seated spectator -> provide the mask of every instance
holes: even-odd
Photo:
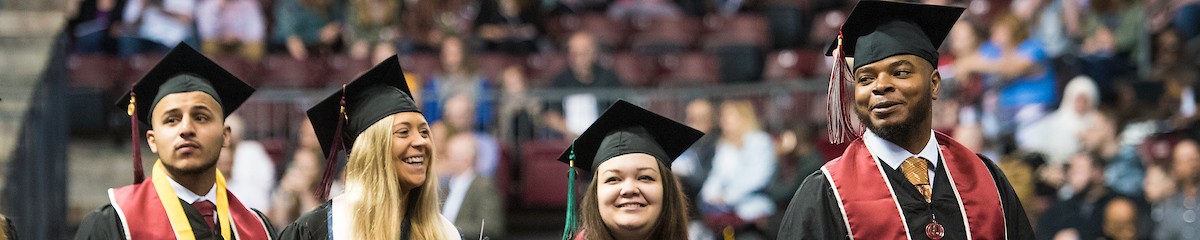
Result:
[[[956,75],[975,73],[985,74],[985,84],[998,93],[998,109],[994,116],[1001,116],[998,120],[1002,128],[1012,127],[1018,122],[1012,116],[1023,108],[1029,107],[1040,116],[1040,110],[1055,101],[1055,81],[1053,68],[1046,56],[1039,39],[1030,38],[1026,24],[1013,15],[1007,14],[998,18],[992,25],[990,40],[981,45],[977,54],[955,60]]]
[[[1104,207],[1104,219],[1103,228],[1105,239],[1118,240],[1136,240],[1140,231],[1138,228],[1139,216],[1137,206],[1131,200],[1124,198],[1115,198]]]
[[[1078,135],[1081,141],[1080,146],[1083,150],[1096,153],[1107,162],[1108,167],[1105,171],[1106,181],[1111,188],[1124,195],[1138,197],[1142,196],[1142,183],[1145,176],[1145,169],[1134,145],[1122,144],[1120,140],[1120,135],[1123,131],[1125,125],[1115,112],[1108,110],[1102,110],[1097,114],[1091,115],[1091,127],[1082,131]]]
[[[1143,182],[1143,186],[1145,195],[1145,200],[1156,207],[1160,206],[1162,202],[1175,193],[1175,181],[1172,175],[1168,171],[1165,166],[1156,164],[1154,165],[1149,165],[1146,169],[1146,176]]]
[[[570,37],[567,42],[568,54],[568,68],[554,77],[551,86],[554,88],[573,89],[620,88],[622,84],[616,73],[609,69],[602,67],[598,64],[599,50],[599,44],[592,34],[585,32],[577,32]],[[575,135],[580,133],[598,117],[599,111],[608,107],[612,102],[597,100],[593,94],[582,92],[567,97],[560,101],[552,100],[548,102],[547,112],[544,116],[545,122],[553,129],[559,132],[567,139],[573,139]],[[579,101],[586,102],[596,102],[595,109],[588,108],[585,113],[578,114],[592,118],[567,122],[574,116],[568,116],[569,113],[563,110],[578,111],[586,111],[579,108],[570,108],[564,109],[564,104],[568,104],[572,101]]]
[[[275,24],[274,43],[283,45],[291,56],[296,59],[305,59],[311,55],[320,55],[334,52],[341,37],[342,20],[344,11],[340,1],[330,0],[278,0],[275,4],[274,10]]]
[[[1138,1],[1116,0],[1097,0],[1089,2],[1090,12],[1081,15],[1081,31],[1078,37],[1083,39],[1079,49],[1082,73],[1096,80],[1102,90],[1108,90],[1115,78],[1124,77],[1134,74],[1134,63],[1140,60],[1137,51],[1142,43],[1142,37],[1147,34],[1143,22],[1146,18],[1146,5]]]
[[[501,203],[500,196],[491,178],[479,175],[474,167],[476,163],[476,153],[475,138],[471,132],[454,134],[447,141],[442,154],[444,161],[439,175],[440,179],[448,179],[442,187],[441,193],[443,205],[441,211],[442,215],[456,226],[461,234],[471,236],[481,232],[485,238],[500,239],[506,236],[505,211]]]
[[[615,19],[646,18],[671,17],[678,17],[682,16],[681,10],[672,2],[665,0],[615,0],[609,8],[608,13],[609,17]]]
[[[78,7],[69,9],[74,12],[68,12],[69,19],[67,25],[67,32],[73,39],[73,52],[84,54],[98,53],[117,54],[117,39],[125,2],[117,0],[86,0],[78,2]]]
[[[539,32],[535,25],[539,22],[538,3],[522,5],[520,0],[486,0],[481,2],[482,6],[478,16],[474,19],[477,33],[483,41],[483,50],[489,52],[501,52],[519,56],[523,56],[537,51],[537,40]],[[532,1],[523,1],[527,3],[532,3]]]
[[[298,129],[299,145],[294,153],[290,162],[272,195],[271,209],[267,213],[274,226],[281,229],[297,219],[301,214],[311,211],[324,203],[325,199],[318,199],[315,193],[323,170],[323,163],[325,158],[318,139],[308,118],[304,118]],[[337,195],[331,192],[331,196]]]
[[[485,177],[493,177],[499,165],[500,155],[500,146],[498,140],[493,136],[485,132],[477,130],[477,123],[473,120],[477,118],[473,115],[476,111],[475,101],[471,95],[459,94],[450,98],[446,103],[443,119],[433,124],[430,130],[437,136],[445,133],[444,137],[435,137],[433,140],[437,146],[443,145],[448,137],[460,134],[470,134],[475,137],[474,147],[477,149],[474,157],[478,162],[473,166],[476,172]]]
[[[1196,236],[1200,231],[1200,221],[1196,221],[1197,213],[1196,206],[1198,185],[1200,178],[1200,147],[1195,140],[1187,139],[1175,144],[1171,162],[1171,171],[1177,186],[1177,192],[1164,199],[1160,204],[1161,216],[1155,218],[1157,225],[1154,232],[1155,239],[1183,239],[1188,236]]]
[[[1063,99],[1057,109],[1046,117],[1042,118],[1017,129],[1016,137],[1019,145],[1023,149],[1042,153],[1047,155],[1049,164],[1055,167],[1066,163],[1071,155],[1079,150],[1080,146],[1079,135],[1082,130],[1086,130],[1092,124],[1088,116],[1096,112],[1099,104],[1099,90],[1091,79],[1085,76],[1079,76],[1069,82],[1064,88]]]
[[[144,53],[166,53],[169,49],[174,48],[179,42],[188,42],[189,45],[198,46],[197,39],[192,30],[195,26],[194,13],[196,4],[196,0],[129,0],[125,6],[122,21],[126,26],[126,31],[122,31],[125,38],[119,39],[119,51],[122,56],[127,56]]]
[[[706,134],[694,143],[675,160],[671,167],[672,171],[679,179],[680,184],[689,206],[698,206],[700,190],[711,172],[717,141],[720,135],[719,131],[716,127],[717,118],[716,110],[711,101],[703,98],[690,101],[685,109],[685,124]],[[694,220],[702,216],[698,207],[688,207],[689,214]],[[695,235],[690,238],[696,239]]]
[[[266,22],[263,16],[262,8],[257,0],[207,0],[199,3],[196,12],[197,27],[200,36],[202,52],[211,57],[235,54],[245,59],[257,61],[263,56],[265,49]]]
[[[442,119],[448,99],[457,95],[465,95],[476,101],[472,103],[474,110],[479,111],[471,115],[477,118],[470,121],[479,124],[476,129],[460,129],[465,131],[484,130],[483,126],[491,126],[492,106],[491,87],[477,71],[475,57],[472,53],[471,48],[464,40],[456,37],[448,37],[441,44],[441,57],[442,71],[433,75],[427,82],[421,96],[424,106],[423,110],[429,122],[436,122]]]
[[[1095,154],[1080,153],[1072,156],[1067,167],[1067,185],[1063,187],[1072,191],[1073,195],[1068,199],[1057,203],[1041,215],[1036,233],[1037,239],[1053,239],[1057,235],[1067,232],[1073,232],[1078,235],[1078,239],[1096,239],[1103,236],[1104,207],[1113,199],[1120,196],[1105,185],[1105,163],[1103,159]]]
[[[267,210],[270,206],[270,196],[275,184],[275,165],[261,143],[257,141],[244,139],[245,123],[239,115],[231,114],[224,122],[231,130],[228,145],[222,148],[217,163],[217,167],[226,178],[228,190],[236,195],[238,199],[248,208]]]
[[[761,231],[766,230],[766,218],[773,215],[776,210],[774,202],[763,192],[776,168],[776,163],[772,140],[768,134],[762,131],[752,104],[745,100],[732,100],[721,103],[719,124],[722,130],[721,137],[718,141],[713,161],[713,168],[700,192],[700,197],[703,201],[698,206],[702,212],[710,229],[719,230],[729,227],[740,229],[747,227]],[[755,232],[734,230],[740,232]]]
[[[350,55],[351,59],[370,59],[372,63],[377,63],[382,61],[396,53],[395,42],[399,35],[397,31],[399,22],[398,17],[400,1],[358,0],[351,0],[348,5],[345,23]]]
[[[502,93],[500,93],[497,130],[499,139],[504,142],[510,155],[510,159],[517,159],[521,154],[521,147],[525,141],[532,140],[541,136],[541,122],[534,116],[540,116],[541,108],[541,101],[537,97],[529,95],[526,88],[526,78],[520,65],[513,65],[504,69],[500,76]]]

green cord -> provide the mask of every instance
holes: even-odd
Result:
[[[574,181],[576,178],[576,172],[574,168],[574,164],[575,156],[572,144],[569,156],[570,165],[568,175],[568,193],[567,206],[566,223],[565,225],[562,240],[571,240],[573,234],[572,233],[575,227],[577,218],[576,213],[575,200],[574,185]]]

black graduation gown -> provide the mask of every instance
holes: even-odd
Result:
[[[937,222],[944,226],[945,234],[944,239],[967,239],[958,202],[951,187],[944,168],[945,164],[939,159],[934,178],[931,203],[926,203],[923,197],[898,169],[894,169],[881,161],[876,161],[884,167],[888,180],[893,186],[895,195],[907,220],[906,224],[912,239],[929,239],[925,234],[925,228],[935,215]],[[832,188],[822,171],[818,171],[808,176],[793,197],[782,221],[778,239],[848,239],[848,233],[845,222]],[[1004,175],[996,165],[985,157],[978,155],[980,160],[984,162],[996,183],[1000,192],[1006,224],[1009,239],[1034,239],[1033,230],[1015,192]]]
[[[280,232],[279,239],[282,240],[324,240],[328,239],[328,218],[331,202],[327,201],[315,209],[302,215],[295,221],[291,223]]]
[[[106,204],[87,216],[81,223],[74,239],[79,240],[102,239],[125,239],[122,223],[120,216],[115,208],[110,204]],[[194,207],[183,200],[179,199],[180,203],[183,208],[193,230],[196,239],[222,239],[220,231],[212,231],[205,222],[203,216]],[[277,231],[267,218],[259,210],[251,209],[255,213],[262,223],[267,229],[268,233],[273,239]]]
[[[329,235],[328,222],[330,207],[332,203],[330,200],[315,209],[300,216],[297,220],[285,227],[279,235],[279,240],[327,240]],[[410,239],[411,226],[407,221],[401,222],[401,239],[404,240]]]
[[[15,226],[11,220],[1,215],[0,214],[0,219],[4,220],[3,221],[4,227],[3,232],[0,232],[0,234],[4,234],[8,237],[7,239],[11,240],[15,240],[19,239],[17,233]]]

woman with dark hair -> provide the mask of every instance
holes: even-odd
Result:
[[[579,209],[580,215],[578,222],[581,226],[574,238],[591,240],[604,239],[687,239],[687,204],[681,188],[670,167],[674,160],[704,134],[702,132],[621,100],[604,112],[574,143],[558,160],[579,168],[580,173],[591,179]],[[575,225],[574,210],[568,209],[568,231]],[[568,203],[569,208],[573,207],[573,203]]]

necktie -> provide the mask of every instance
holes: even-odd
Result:
[[[216,230],[215,225],[214,217],[215,205],[211,201],[206,200],[200,201],[193,203],[194,208],[202,215],[204,219],[210,230]]]
[[[928,161],[922,158],[910,157],[901,164],[900,169],[909,182],[915,186],[920,193],[924,196],[926,201],[930,203],[931,197],[931,187],[928,175]]]

